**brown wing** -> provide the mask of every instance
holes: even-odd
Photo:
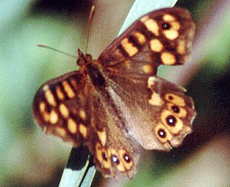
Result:
[[[176,65],[183,64],[187,59],[190,52],[195,29],[195,25],[188,11],[183,9],[174,7],[172,8],[161,9],[147,14],[136,21],[120,36],[111,43],[103,52],[100,56],[99,59],[104,66],[117,76],[123,76],[136,78],[140,77],[144,77],[147,75],[156,75],[157,68],[160,64],[169,65]]]
[[[147,82],[144,80],[130,80],[118,77],[113,79],[115,82],[111,85],[117,85],[110,88],[109,92],[117,109],[120,111],[120,114],[125,122],[123,128],[127,129],[126,136],[134,138],[144,149],[151,149],[168,151],[173,147],[177,147],[182,144],[184,137],[188,134],[192,132],[192,123],[196,113],[194,107],[193,100],[184,94],[186,90],[174,84],[155,76],[150,76]]]
[[[91,113],[90,108],[87,103],[88,93],[87,87],[85,85],[85,78],[77,71],[75,71],[62,76],[49,81],[40,87],[35,96],[33,104],[33,111],[35,118],[39,124],[41,128],[45,130],[46,133],[50,133],[60,137],[65,141],[71,142],[73,145],[77,146],[80,144],[87,142],[90,138],[90,133],[91,129],[90,124],[90,115]]]
[[[193,100],[183,94],[185,90],[169,82],[154,76],[157,72],[157,68],[160,64],[171,65],[183,64],[190,53],[191,45],[194,34],[195,25],[190,15],[186,10],[179,8],[166,8],[149,13],[138,20],[118,38],[100,55],[99,59],[105,67],[109,77],[110,82],[108,91],[121,114],[125,122],[123,127],[128,131],[126,135],[133,138],[146,149],[151,149],[168,150],[173,146],[177,146],[181,144],[184,137],[191,132],[192,121],[195,115]],[[170,101],[165,98],[167,94],[171,94],[186,104],[182,106],[177,103]],[[168,107],[175,104],[174,108],[187,114],[184,116],[180,116]],[[171,121],[178,121],[174,124],[177,131],[170,128],[168,122],[166,125],[165,117]],[[156,99],[159,103],[155,103]]]
[[[121,173],[130,179],[135,172],[138,158],[138,153],[131,140],[126,137],[123,133],[123,130],[119,127],[117,117],[112,106],[110,105],[109,100],[98,93],[90,82],[86,83],[86,78],[81,75],[79,71],[75,71],[49,81],[44,84],[37,92],[34,99],[33,110],[34,115],[41,128],[45,130],[45,132],[58,136],[64,140],[71,143],[75,146],[82,144],[87,146],[94,157],[94,161],[97,168],[101,171],[103,175],[109,177],[109,176],[116,177],[120,173]]]
[[[98,169],[107,177],[112,176],[117,178],[118,174],[120,173],[129,178],[131,178],[135,173],[139,155],[137,147],[135,140],[131,139],[125,135],[124,130],[121,126],[122,121],[120,117],[119,111],[111,103],[110,96],[106,97],[103,97],[92,94],[90,99],[92,103],[91,102],[92,110],[91,123],[94,128],[97,135],[92,138],[92,142],[90,146],[91,152],[95,153],[94,154],[94,161]]]
[[[112,176],[116,177],[118,173],[122,173],[128,177],[132,177],[136,170],[136,166],[138,158],[137,142],[147,149],[155,149],[168,150],[170,144],[177,146],[181,143],[185,135],[191,132],[191,122],[195,114],[192,100],[184,95],[183,90],[170,83],[152,76],[156,74],[157,68],[159,64],[175,65],[183,63],[189,54],[191,42],[194,30],[194,25],[188,13],[182,9],[176,8],[164,9],[154,12],[148,14],[137,21],[122,35],[109,46],[101,55],[96,63],[101,64],[97,74],[100,72],[105,79],[105,86],[103,83],[103,93],[95,87],[95,82],[91,81],[76,71],[65,75],[47,82],[39,89],[35,97],[33,105],[34,115],[41,127],[48,133],[54,134],[71,143],[76,146],[80,144],[86,145],[94,156],[94,161],[105,176]],[[95,73],[90,72],[91,79]],[[181,102],[186,104],[182,107]],[[165,120],[169,116],[168,122]]]

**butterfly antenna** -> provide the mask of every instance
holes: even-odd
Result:
[[[75,58],[79,58],[77,56],[73,55],[67,53],[54,48],[46,45],[40,44],[36,44],[37,48],[38,47],[46,48],[52,50],[56,52],[58,52],[62,54],[64,54],[68,56],[77,59]]]
[[[87,51],[88,45],[91,28],[91,24],[93,19],[93,17],[95,10],[95,6],[94,4],[91,8],[90,15],[89,16],[88,29],[87,38],[86,45],[85,54]]]

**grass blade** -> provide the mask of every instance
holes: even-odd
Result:
[[[78,148],[72,148],[66,167],[64,170],[59,186],[60,187],[75,187],[82,186],[84,183],[84,186],[90,186],[94,175],[92,171],[90,170],[94,170],[95,171],[92,166],[90,168],[90,156],[87,148],[82,146]],[[88,176],[88,178],[86,177],[84,176]]]

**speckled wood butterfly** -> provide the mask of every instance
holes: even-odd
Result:
[[[195,116],[194,104],[192,99],[184,95],[185,89],[184,89],[156,76],[158,66],[162,64],[167,65],[176,65],[183,64],[188,57],[194,35],[195,25],[190,15],[186,10],[179,8],[167,8],[148,13],[139,19],[120,36],[111,43],[99,57],[98,60],[93,60],[90,54],[84,54],[78,49],[79,58],[77,62],[80,69],[46,82],[38,91],[35,96],[33,106],[34,115],[40,126],[46,133],[50,133],[60,137],[65,141],[70,142],[75,146],[83,145],[87,146],[92,155],[94,155],[94,162],[103,175],[115,177],[120,173],[130,178],[134,175],[139,155],[138,148],[140,146],[148,150],[158,150],[169,151],[172,147],[176,147],[180,145],[186,135],[192,132],[192,122]]]

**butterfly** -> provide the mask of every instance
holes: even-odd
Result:
[[[184,94],[185,89],[156,76],[158,65],[181,65],[188,59],[191,48],[195,30],[195,25],[188,11],[175,7],[162,9],[148,13],[136,21],[122,34],[109,45],[101,54],[97,60],[93,60],[91,55],[85,54],[79,49],[77,63],[79,70],[68,73],[45,83],[38,89],[33,102],[33,114],[40,127],[47,133],[55,135],[77,147],[81,145],[87,146],[94,159],[95,164],[105,177],[116,177],[120,174],[130,178],[136,173],[138,160],[140,155],[139,149],[167,151],[182,144],[183,138],[192,132],[192,123],[196,115],[193,100]]]

